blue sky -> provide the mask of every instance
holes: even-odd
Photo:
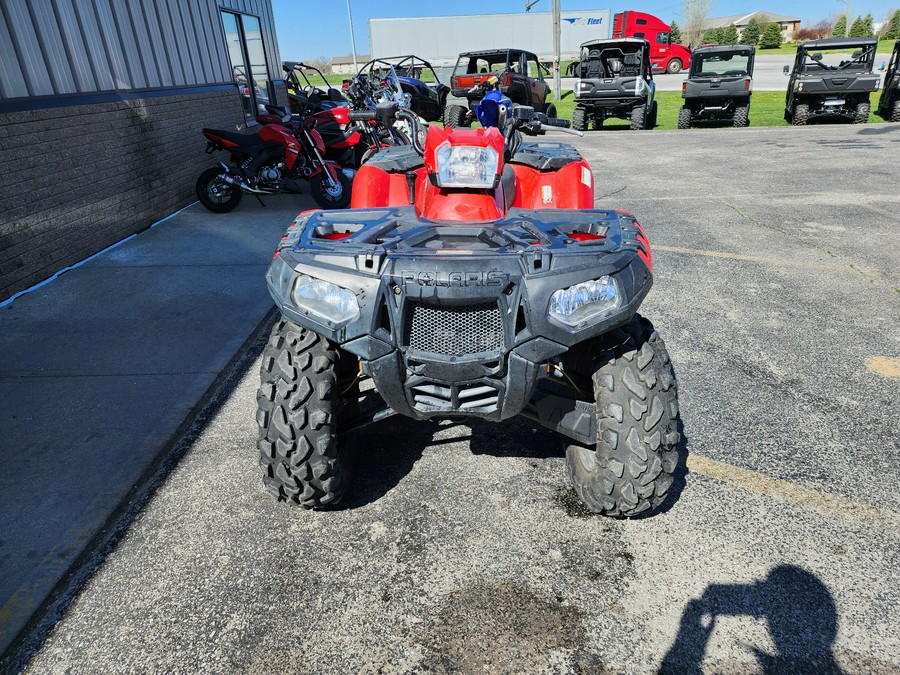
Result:
[[[272,0],[273,9],[282,60],[299,60],[324,56],[330,57],[349,54],[351,47],[346,0],[332,0],[325,2],[311,2],[307,0]],[[490,4],[479,0],[456,0],[452,3],[426,3],[409,0],[350,0],[353,14],[357,53],[369,53],[368,19],[411,16],[460,15],[487,13],[508,13],[524,11],[524,0],[496,0]],[[798,16],[806,22],[814,23],[844,10],[846,6],[842,0],[795,0],[781,3],[764,0],[761,4],[744,1],[718,0],[714,5],[712,16],[725,16],[763,10]],[[595,9],[610,9],[614,12],[629,9],[645,11],[658,16],[666,22],[682,18],[682,2],[678,0],[648,0],[638,3],[618,5],[600,1],[561,0],[562,10]],[[850,0],[854,15],[870,11],[878,22],[893,7],[897,6],[898,0]],[[551,0],[540,0],[531,11],[551,11]]]

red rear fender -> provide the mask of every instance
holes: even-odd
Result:
[[[582,160],[567,165],[558,171],[542,172],[521,164],[512,164],[516,177],[516,195],[512,206],[530,209],[545,209],[549,208],[570,209],[594,209],[594,189],[592,172],[586,161]]]

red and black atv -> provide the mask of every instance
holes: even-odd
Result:
[[[587,163],[571,145],[523,141],[523,135],[540,135],[546,130],[531,107],[512,107],[494,128],[472,130],[429,127],[424,145],[388,147],[366,162],[356,174],[351,210],[302,212],[286,232],[267,274],[268,289],[282,313],[263,355],[258,399],[259,448],[265,486],[279,499],[314,508],[338,503],[351,483],[354,431],[395,414],[421,419],[469,416],[499,422],[518,414],[565,435],[568,470],[578,495],[590,510],[615,516],[635,516],[661,504],[672,484],[679,440],[676,379],[662,338],[636,311],[652,285],[652,257],[646,234],[631,213],[593,208],[593,175]],[[353,116],[404,116],[415,125],[413,114],[385,105]]]

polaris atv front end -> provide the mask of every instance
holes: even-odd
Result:
[[[320,212],[300,216],[290,227],[266,276],[270,291],[285,318],[307,328],[360,358],[362,371],[371,377],[378,392],[391,411],[422,420],[433,416],[466,415],[497,421],[522,413],[531,400],[538,380],[547,375],[547,362],[583,342],[630,321],[652,285],[650,247],[634,217],[618,211],[511,210],[505,219],[491,223],[440,225],[418,220],[411,206],[368,211]],[[591,441],[589,426],[567,430],[575,437]]]

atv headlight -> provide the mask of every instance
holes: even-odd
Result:
[[[438,181],[441,187],[476,188],[490,188],[494,187],[499,167],[499,154],[493,147],[453,146],[446,141],[437,148],[435,155]]]
[[[556,291],[551,295],[548,312],[550,317],[571,326],[575,326],[585,321],[616,310],[621,305],[621,296],[616,280],[606,274],[598,279],[580,283],[570,287]]]
[[[297,307],[308,312],[317,318],[325,320],[334,324],[346,324],[358,317],[360,313],[359,306],[356,296],[353,292],[326,281],[314,278],[307,275],[300,275],[294,285],[293,298]]]

